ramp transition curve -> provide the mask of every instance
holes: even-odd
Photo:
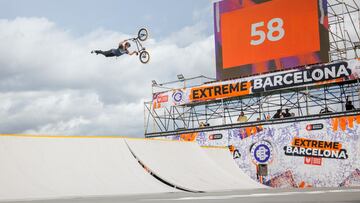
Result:
[[[124,139],[114,138],[107,139],[95,138],[56,138],[0,136],[0,201],[5,200],[37,199],[62,198],[90,196],[123,195],[149,193],[157,193],[172,192],[176,191],[155,179],[139,165],[130,152],[127,147]]]
[[[243,178],[246,175],[242,173],[229,173],[234,171],[235,163],[227,158],[226,157],[222,159],[218,157],[224,155],[229,157],[230,155],[220,151],[220,153],[209,152],[214,159],[210,158],[206,152],[195,142],[160,141],[160,140],[126,140],[130,149],[139,160],[141,162],[152,172],[162,179],[180,188],[196,192],[219,191],[245,189],[264,188],[259,184],[253,182],[249,177]],[[223,169],[218,163],[224,163],[227,169]],[[234,165],[229,164],[231,161]],[[216,160],[219,162],[212,161]]]

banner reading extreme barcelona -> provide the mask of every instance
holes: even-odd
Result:
[[[195,102],[199,102],[237,97],[264,92],[284,89],[289,88],[295,88],[305,86],[313,86],[330,83],[354,80],[359,78],[360,74],[360,62],[359,58],[354,60],[344,61],[320,65],[317,65],[273,73],[264,75],[250,77],[212,83],[190,88],[172,90],[167,92],[157,93],[153,95],[153,109],[178,105],[189,104]]]

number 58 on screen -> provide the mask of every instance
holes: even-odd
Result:
[[[274,18],[267,22],[267,33],[260,29],[258,28],[262,28],[264,26],[265,22],[263,21],[251,24],[251,37],[253,38],[250,42],[251,45],[255,46],[260,45],[265,42],[266,39],[273,42],[281,40],[285,35],[285,31],[283,28],[284,21],[280,18]]]

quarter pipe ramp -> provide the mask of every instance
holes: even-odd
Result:
[[[176,190],[160,182],[154,178],[140,166],[129,151],[124,139],[118,138],[80,138],[29,137],[0,136],[0,201],[7,200],[62,198],[88,196],[125,195],[134,194],[174,192]]]

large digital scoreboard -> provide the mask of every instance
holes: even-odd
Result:
[[[327,13],[327,0],[303,0],[299,1],[279,0],[224,0],[219,2],[214,3],[216,61],[217,71],[217,79],[221,80],[264,73],[310,64],[328,62],[329,39]]]

